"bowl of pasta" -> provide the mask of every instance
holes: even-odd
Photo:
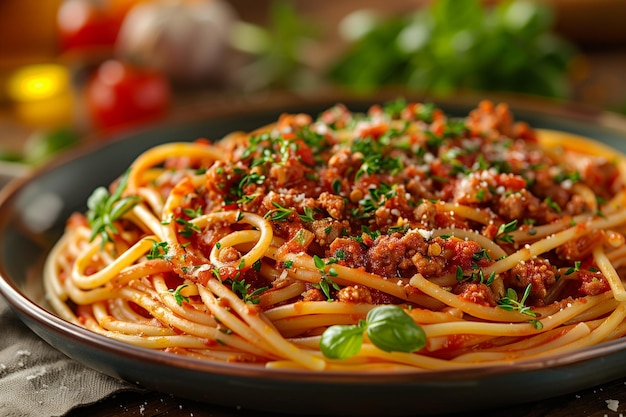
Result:
[[[626,291],[622,281],[626,251],[626,122],[617,116],[566,105],[522,101],[456,100],[452,102],[409,99],[300,101],[296,104],[197,115],[167,122],[66,153],[57,160],[2,190],[0,202],[0,290],[18,316],[39,336],[70,357],[101,372],[158,391],[215,404],[258,410],[304,414],[372,415],[409,415],[464,411],[552,397],[613,380],[626,374]],[[453,391],[455,402],[445,401]]]

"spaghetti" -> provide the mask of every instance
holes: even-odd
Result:
[[[138,157],[126,173],[108,188],[98,188],[90,197],[86,214],[74,214],[47,260],[44,275],[47,298],[61,317],[102,335],[139,346],[207,360],[242,362],[276,368],[355,371],[448,369],[504,363],[574,350],[626,335],[626,292],[622,279],[626,222],[626,158],[590,140],[563,133],[531,129],[526,123],[516,122],[506,105],[484,101],[465,118],[451,118],[432,104],[397,101],[357,114],[338,104],[314,118],[303,114],[285,114],[275,123],[251,133],[235,132],[216,142],[172,143],[154,147]],[[421,341],[407,348],[399,338],[409,330]]]

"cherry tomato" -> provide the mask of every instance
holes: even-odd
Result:
[[[92,0],[65,0],[61,5],[57,14],[57,23],[60,39],[61,49],[65,51],[72,50],[83,50],[91,48],[113,47],[122,23],[123,16],[113,12],[106,6],[107,2],[99,2]]]
[[[158,119],[166,115],[169,108],[171,93],[168,81],[162,74],[150,69],[135,67],[121,61],[109,60],[101,64],[86,84],[86,104],[93,123],[98,128],[105,129],[141,123]]]

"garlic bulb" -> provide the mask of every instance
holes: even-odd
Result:
[[[129,60],[137,64],[157,69],[174,81],[195,82],[215,79],[223,73],[224,62],[229,42],[230,32],[236,20],[236,13],[224,0],[161,0],[159,1],[140,3],[131,9],[124,20],[116,44],[116,53],[119,58]]]

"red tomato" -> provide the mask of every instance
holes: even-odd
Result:
[[[166,115],[169,108],[171,93],[169,84],[166,78],[158,72],[143,68],[134,67],[128,64],[113,60],[109,60],[100,65],[93,77],[88,82],[86,88],[86,102],[92,121],[96,127],[103,128],[117,127],[150,121],[158,119]]]
[[[527,183],[525,179],[519,175],[509,174],[498,174],[495,178],[498,185],[504,186],[507,190],[511,190],[518,191],[523,189],[527,187]]]
[[[296,143],[298,147],[296,152],[296,156],[298,157],[300,161],[306,165],[313,166],[315,165],[315,161],[313,153],[310,147],[302,140],[297,140]]]
[[[122,21],[123,16],[119,14],[115,14],[101,3],[91,0],[66,0],[61,5],[57,14],[57,24],[60,38],[61,48],[66,51],[70,50],[107,47],[112,48],[116,40]]]

